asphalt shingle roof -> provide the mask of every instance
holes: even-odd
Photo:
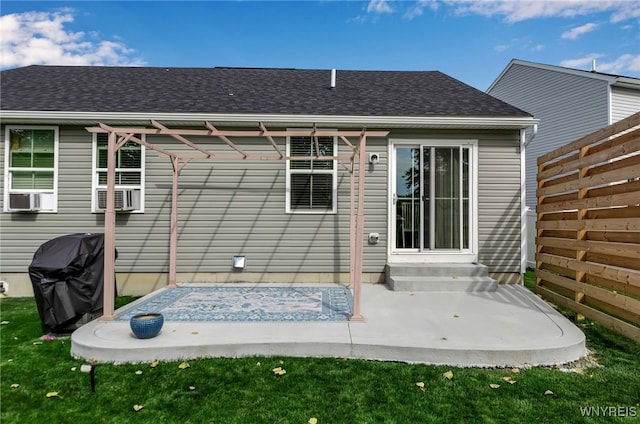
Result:
[[[2,110],[28,111],[128,112],[171,113],[201,113],[384,116],[432,116],[527,117],[531,115],[438,71],[358,71],[338,70],[336,88],[330,88],[330,70],[235,68],[92,67],[75,66],[30,66],[2,71],[0,78],[0,106]]]

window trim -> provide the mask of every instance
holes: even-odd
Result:
[[[91,201],[91,213],[102,214],[106,211],[98,208],[97,189],[107,189],[106,184],[102,185],[98,184],[99,179],[97,174],[106,170],[106,168],[98,168],[97,164],[98,148],[97,143],[98,133],[92,134],[92,156],[91,160],[92,166]],[[127,213],[144,213],[145,207],[145,185],[146,149],[144,145],[140,145],[141,151],[141,159],[140,168],[116,168],[116,172],[121,171],[129,171],[132,169],[139,169],[140,175],[140,185],[126,185],[116,184],[114,189],[135,189],[140,191],[140,207]],[[139,136],[141,140],[146,141],[146,135],[143,134]]]
[[[31,125],[5,125],[4,162],[4,175],[3,212],[14,213],[20,212],[9,208],[9,197],[10,193],[32,193],[51,194],[52,198],[49,209],[49,202],[46,203],[44,208],[38,210],[30,211],[32,213],[57,213],[58,209],[59,163],[59,126]],[[21,189],[11,190],[12,180],[12,172],[15,170],[20,170],[20,168],[9,167],[10,161],[11,144],[10,136],[11,130],[17,129],[32,130],[53,130],[54,134],[54,163],[53,168],[27,168],[32,170],[35,169],[49,170],[53,169],[53,189]]]
[[[291,159],[286,159],[286,188],[285,213],[290,214],[337,214],[338,180],[338,161],[335,159],[332,160],[333,166],[331,170],[323,169],[291,169],[290,165]],[[324,210],[320,209],[295,209],[291,207],[291,174],[328,174],[332,175],[332,208]],[[286,155],[290,158],[291,150],[291,136],[286,136]],[[338,156],[338,144],[337,137],[333,135],[333,156]],[[288,129],[292,131],[301,130],[299,129]],[[330,131],[327,128],[322,131]]]

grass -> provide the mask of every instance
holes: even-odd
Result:
[[[581,373],[538,367],[515,371],[510,369],[462,369],[450,367],[340,359],[254,357],[235,359],[210,359],[189,361],[189,368],[180,369],[180,362],[163,362],[154,367],[148,364],[128,365],[97,365],[96,370],[96,393],[91,393],[89,375],[80,372],[81,361],[70,358],[70,339],[40,340],[42,332],[34,300],[28,297],[0,300],[1,340],[0,373],[0,423],[67,423],[80,424],[119,423],[308,423],[312,417],[319,423],[458,423],[563,423],[640,422],[640,345],[590,322],[579,324],[587,336],[588,346],[600,365],[587,368]],[[584,417],[581,408],[600,408],[598,417]],[[279,377],[271,370],[281,366],[287,373]],[[116,307],[133,299],[119,297]],[[447,370],[454,372],[451,380],[442,377]],[[509,384],[502,379],[508,375],[517,383]],[[144,405],[143,409],[134,412],[134,405]],[[424,382],[424,392],[417,386],[416,382]],[[501,385],[496,390],[489,387],[493,383]],[[57,392],[57,396],[47,397],[49,392]],[[550,389],[554,395],[544,395]]]

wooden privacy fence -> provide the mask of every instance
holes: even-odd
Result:
[[[555,303],[566,307],[636,341],[640,341],[640,112],[625,119],[572,142],[538,158],[536,265],[536,292]]]

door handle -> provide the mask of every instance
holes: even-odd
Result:
[[[392,197],[393,206],[394,205],[396,205],[398,198],[398,197],[396,193],[394,193]]]

